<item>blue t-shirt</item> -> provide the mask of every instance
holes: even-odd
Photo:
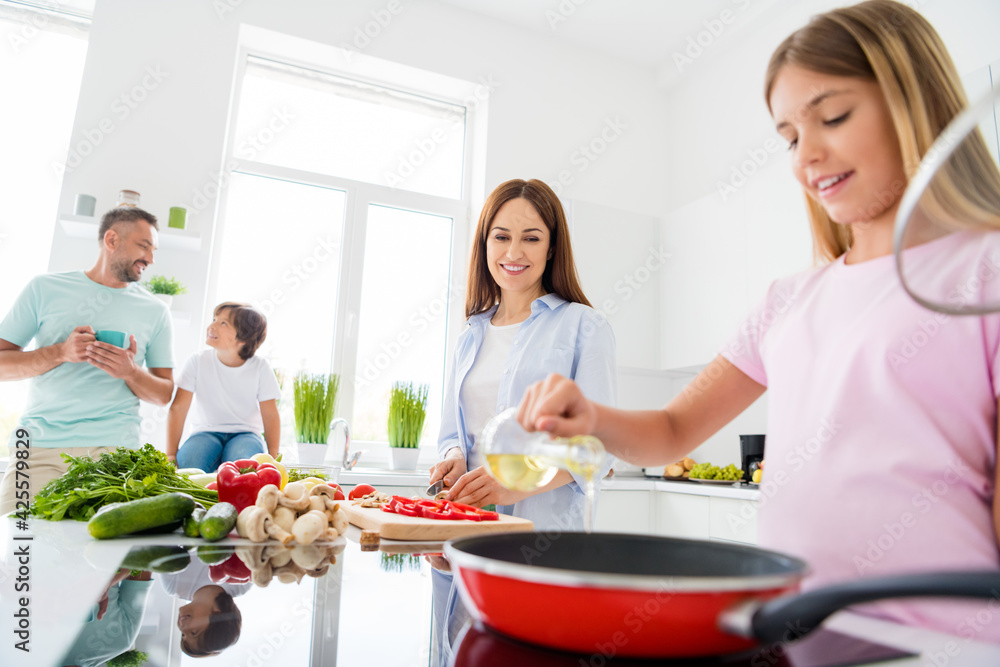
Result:
[[[0,325],[0,338],[23,348],[33,339],[37,349],[65,341],[75,327],[89,325],[95,330],[117,330],[136,336],[135,364],[149,368],[173,368],[171,319],[167,306],[134,282],[120,288],[111,288],[90,280],[83,271],[40,275],[30,281]],[[62,364],[32,379],[26,410],[18,424],[29,431],[32,446],[52,448],[116,446],[137,447],[140,443],[139,400],[123,381],[86,362]]]

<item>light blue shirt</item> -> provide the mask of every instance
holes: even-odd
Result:
[[[554,294],[548,294],[533,301],[530,315],[518,328],[505,368],[510,371],[501,375],[494,414],[518,405],[528,387],[554,372],[574,380],[587,398],[605,405],[614,405],[616,401],[616,353],[614,337],[609,323],[599,312],[582,304],[569,302]],[[495,308],[469,318],[466,329],[458,339],[452,368],[444,397],[441,429],[438,440],[438,451],[442,458],[449,449],[460,447],[468,464],[479,435],[467,429],[461,397],[461,388],[481,348],[487,325],[495,312]],[[531,520],[539,530],[582,530],[585,502],[581,478],[549,492],[536,495],[509,507],[499,507],[500,511]],[[608,456],[599,474],[602,478],[610,469],[614,458]]]
[[[34,338],[36,349],[63,342],[77,326],[89,325],[95,330],[117,330],[135,336],[137,342],[136,365],[151,368],[173,368],[171,320],[167,306],[134,282],[120,288],[111,288],[90,280],[83,271],[39,275],[30,281],[0,325],[0,338],[23,348]],[[55,448],[117,446],[136,447],[140,445],[139,400],[125,382],[86,362],[63,363],[31,380],[27,407],[18,424],[29,431],[32,447]]]

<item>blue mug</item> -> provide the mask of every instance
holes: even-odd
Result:
[[[100,330],[95,333],[97,341],[127,349],[130,345],[129,335],[125,332],[113,330]]]

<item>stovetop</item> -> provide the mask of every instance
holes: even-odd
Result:
[[[821,629],[792,644],[777,644],[749,653],[729,657],[642,660],[623,658],[599,654],[581,655],[563,653],[529,645],[503,636],[478,624],[469,624],[459,640],[451,667],[507,667],[514,664],[520,667],[585,667],[671,665],[746,667],[841,667],[875,664],[917,655],[830,630]]]

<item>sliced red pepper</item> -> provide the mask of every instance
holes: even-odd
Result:
[[[457,510],[469,513],[478,518],[468,517],[474,520],[499,520],[499,513],[487,510],[462,503],[451,502],[451,506]]]

